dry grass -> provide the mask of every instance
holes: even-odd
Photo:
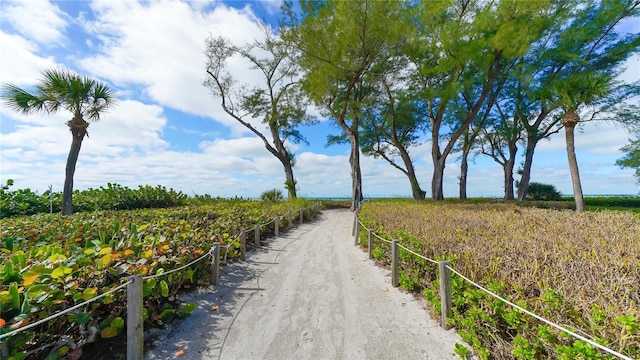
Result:
[[[501,204],[429,204],[399,201],[367,203],[361,212],[361,218],[366,225],[387,236],[401,239],[401,243],[430,258],[453,258],[452,267],[482,284],[499,283],[503,285],[500,294],[513,301],[523,300],[531,310],[555,322],[603,339],[615,349],[629,349],[628,354],[640,352],[640,330],[636,327],[640,317],[640,215],[627,212],[611,212],[583,213],[519,207]],[[562,299],[560,305],[541,298],[553,291]],[[631,316],[635,321],[635,327],[615,319],[622,315]],[[594,308],[604,311],[606,319],[601,316]]]

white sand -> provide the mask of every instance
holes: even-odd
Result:
[[[444,331],[427,313],[422,304],[410,295],[392,287],[388,270],[377,267],[362,250],[354,246],[351,235],[352,213],[346,210],[325,211],[313,223],[306,223],[278,238],[268,239],[263,249],[247,252],[247,260],[222,267],[221,285],[204,289],[181,297],[181,301],[194,301],[199,305],[190,317],[169,330],[162,333],[151,348],[145,350],[145,359],[384,359],[458,359],[453,350],[456,342],[463,343],[454,330]]]

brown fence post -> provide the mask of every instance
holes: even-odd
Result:
[[[276,216],[274,220],[274,231],[275,237],[278,237],[279,235],[279,216]]]
[[[219,241],[213,244],[214,247],[212,255],[211,268],[211,284],[215,286],[219,285],[220,279],[220,251],[221,247]]]
[[[127,286],[127,360],[143,360],[144,351],[143,344],[143,279],[141,275],[134,275],[127,278],[130,282]]]
[[[371,229],[368,229],[368,249],[369,259],[373,259],[372,249],[373,247],[373,233]]]
[[[352,228],[352,236],[355,236],[355,231],[357,224],[358,219],[357,215],[357,211],[355,212],[354,213],[354,218]]]
[[[293,224],[292,221],[293,221],[292,218],[292,211],[293,210],[289,209],[288,214],[288,224],[290,228],[291,228]]]
[[[304,221],[304,209],[302,208],[300,208],[300,223],[301,225]]]
[[[260,224],[256,224],[255,230],[254,243],[255,248],[259,248],[260,246]]]
[[[240,236],[240,259],[244,261],[246,258],[246,236],[245,229],[241,229]]]
[[[354,244],[355,246],[359,246],[360,243],[359,236],[360,227],[358,223],[356,221],[355,227],[354,240]]]
[[[392,240],[392,286],[394,287],[398,287],[399,285],[399,255],[398,240]]]
[[[451,285],[451,273],[448,267],[450,263],[447,261],[439,261],[440,294],[441,302],[441,327],[447,330],[451,327],[446,323],[447,318],[452,317],[452,308]]]

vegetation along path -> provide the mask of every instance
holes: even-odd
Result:
[[[237,262],[223,267],[221,284],[189,295],[183,300],[197,302],[198,306],[191,316],[171,330],[157,338],[145,353],[145,359],[164,359],[177,357],[187,359],[455,359],[454,344],[463,342],[453,330],[445,331],[427,313],[420,303],[410,295],[391,286],[388,271],[375,266],[365,253],[353,245],[351,234],[352,213],[346,209],[325,211],[312,223],[306,223],[280,237],[269,239],[263,248],[248,253],[246,262]]]

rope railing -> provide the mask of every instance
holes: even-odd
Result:
[[[4,339],[40,325],[98,300],[127,286],[127,359],[143,359],[143,331],[142,317],[143,309],[142,305],[143,295],[142,281],[168,275],[175,272],[181,271],[199,262],[208,257],[212,257],[211,271],[212,281],[212,285],[218,285],[219,279],[220,253],[220,243],[216,241],[208,252],[196,259],[178,268],[167,271],[145,276],[139,275],[130,276],[126,282],[110,290],[91,299],[37,321],[14,330],[0,335],[0,339]],[[242,229],[240,234],[236,235],[232,241],[225,245],[226,249],[223,258],[226,261],[228,254],[234,243],[239,241],[242,243],[242,237],[243,233],[254,230],[256,235],[256,247],[260,246],[259,239],[260,234],[259,232],[260,228],[270,225],[275,222],[275,226],[278,227],[279,217],[278,216],[266,224],[257,224],[253,227],[249,229]],[[313,214],[316,214],[318,210],[318,203],[313,206]],[[243,260],[245,249],[241,248]],[[302,207],[299,214],[303,214]],[[275,232],[277,237],[279,228]],[[299,218],[301,224],[303,219]]]
[[[144,280],[155,278],[162,276],[163,276],[176,272],[180,271],[198,262],[211,255],[214,249],[214,247],[212,247],[209,251],[202,256],[197,259],[192,261],[187,264],[175,269],[170,270],[166,272],[162,271],[162,272],[151,275],[144,276],[143,279]]]
[[[88,300],[64,310],[58,312],[48,317],[27,325],[14,330],[4,334],[0,334],[0,339],[7,338],[14,335],[32,328],[47,322],[65,314],[89,304],[96,301],[125,287],[129,285],[131,281],[128,281],[112,289],[89,300]]]
[[[528,310],[496,294],[473,281],[451,267],[447,266],[448,269],[479,289],[488,294],[506,303],[532,317],[546,324],[566,333],[590,344],[591,345],[609,353],[622,359],[629,360],[633,360],[633,359],[613,350],[601,345],[594,341],[576,333],[552,322],[543,318]]]
[[[371,234],[369,242],[369,251],[371,255],[372,239],[374,237],[380,239],[384,242],[392,244],[392,284],[395,288],[399,286],[399,265],[398,252],[397,248],[401,248],[406,251],[416,256],[432,263],[439,265],[442,319],[441,326],[446,329],[450,328],[446,323],[446,319],[452,316],[451,303],[450,275],[449,271],[454,273],[472,285],[489,295],[538,320],[561,331],[623,360],[633,360],[632,358],[618,352],[600,344],[595,341],[548,320],[498,295],[473,281],[451,267],[448,261],[437,261],[429,258],[417,253],[398,243],[398,240],[388,240],[376,234],[371,230],[355,214],[356,219],[354,223],[362,226],[365,230]],[[359,246],[359,227],[354,226],[353,234],[356,238],[355,244]]]
[[[419,254],[400,244],[398,244],[398,248],[399,247],[412,254],[415,256],[423,259],[437,265],[439,262],[435,260],[429,258]]]

